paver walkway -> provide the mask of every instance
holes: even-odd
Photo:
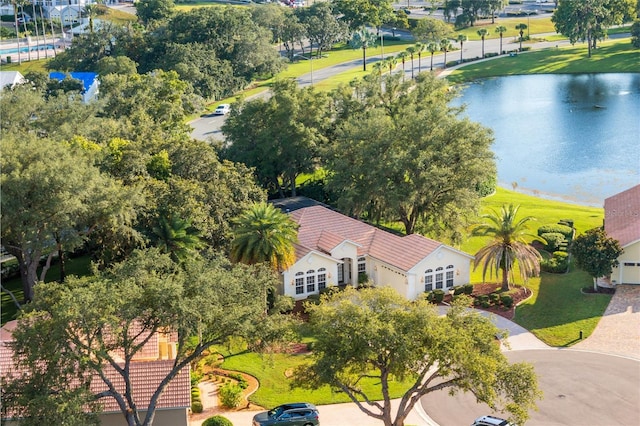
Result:
[[[640,359],[640,285],[616,285],[616,291],[593,333],[585,340],[573,346],[571,349],[586,350],[630,357],[636,359]],[[592,297],[601,297],[596,294]]]

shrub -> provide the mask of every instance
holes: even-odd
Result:
[[[464,286],[458,286],[454,288],[454,296],[459,295],[464,293]]]
[[[541,263],[541,268],[544,272],[553,273],[564,273],[568,270],[569,264],[569,258],[567,252],[560,252],[558,251],[553,253],[553,257],[549,259],[543,260]]]
[[[201,394],[200,391],[201,390],[197,387],[195,386],[191,388],[191,394],[192,398],[196,398],[199,399]]]
[[[480,305],[483,308],[487,308],[491,306],[490,302],[488,301],[482,301],[481,300]]]
[[[511,308],[513,305],[513,299],[511,296],[507,295],[503,295],[499,298],[503,306],[507,308]]]
[[[574,220],[572,219],[561,219],[558,223],[558,224],[567,226],[571,228],[574,228]]]
[[[242,389],[238,385],[230,384],[226,384],[219,389],[219,395],[221,404],[225,407],[230,408],[236,408],[240,404],[242,397]]]
[[[440,289],[436,289],[428,293],[427,300],[428,300],[433,303],[437,304],[442,302],[444,298],[444,291]]]
[[[464,294],[469,295],[471,295],[473,292],[473,284],[465,284],[463,287]]]
[[[481,303],[479,304],[485,303],[483,302],[489,303],[489,296],[487,295],[479,295],[477,298],[477,300]]]
[[[197,385],[202,379],[204,376],[200,369],[197,369],[193,371],[192,370],[190,379],[191,385],[192,387]]]
[[[191,409],[192,413],[202,413],[203,411],[203,406],[202,402],[198,401],[193,401],[191,405]]]
[[[550,232],[552,233],[544,233],[539,236],[546,241],[545,249],[550,252],[555,252],[559,250],[563,245],[562,243],[567,243],[564,235],[560,233]],[[566,244],[564,244],[564,245],[566,249]]]
[[[233,423],[229,420],[223,416],[217,415],[218,416],[211,417],[205,420],[202,424],[202,426],[233,426]]]
[[[557,224],[550,225],[544,225],[538,228],[537,232],[538,236],[542,236],[542,234],[549,233],[557,233],[562,234],[569,242],[572,238],[573,234],[573,228],[565,225]]]
[[[364,285],[368,283],[369,282],[369,278],[366,272],[360,272],[358,275],[358,285]]]
[[[489,300],[491,303],[492,304],[497,304],[500,300],[500,295],[497,293],[492,293],[488,295]]]

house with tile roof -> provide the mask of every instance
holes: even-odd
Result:
[[[608,236],[617,240],[624,251],[618,259],[619,263],[618,267],[614,268],[610,278],[612,283],[619,284],[640,284],[640,184],[631,188],[605,199],[604,205],[605,215],[604,228]]]
[[[176,334],[172,333],[161,334],[157,333],[148,341],[130,364],[129,376],[132,383],[132,393],[138,407],[140,416],[146,416],[146,410],[157,387],[172,369],[174,363]],[[154,420],[154,426],[188,426],[188,410],[191,406],[190,379],[190,372],[188,366],[179,372],[168,384],[157,403]],[[18,322],[14,320],[7,323],[0,330],[0,376],[7,378],[19,372],[13,360],[13,352],[8,344],[12,341],[12,333]],[[102,406],[102,410],[99,416],[102,426],[119,426],[126,423],[119,406],[114,397],[104,397],[99,400]],[[126,386],[123,378],[112,366],[104,369],[105,377],[123,394]],[[108,390],[104,380],[96,375],[91,382],[91,390],[95,395]],[[130,333],[141,341],[146,337],[138,334],[141,331],[134,326]],[[12,421],[10,414],[5,418],[3,413],[2,424],[11,425],[20,423]],[[114,354],[116,359],[118,354]]]
[[[339,213],[324,205],[304,197],[295,197],[272,202],[275,206],[281,208],[299,225],[298,242],[295,246],[296,263],[284,272],[280,293],[300,301],[329,287],[348,285],[357,286],[360,280],[367,279],[377,286],[389,286],[408,299],[413,300],[426,291],[438,289],[447,290],[470,282],[472,256],[442,243],[416,234],[400,236]]]

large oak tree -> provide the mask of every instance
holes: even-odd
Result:
[[[535,401],[541,397],[533,367],[527,363],[510,364],[495,341],[495,336],[503,333],[486,318],[477,313],[470,313],[462,303],[455,304],[444,317],[438,316],[436,309],[425,300],[408,301],[390,288],[372,288],[360,290],[349,288],[344,291],[322,296],[320,305],[306,304],[310,317],[310,327],[315,338],[312,364],[299,369],[298,384],[313,389],[325,384],[345,393],[366,414],[383,422],[385,426],[401,426],[414,405],[424,396],[439,390],[470,392],[493,409],[510,413],[512,419],[521,425],[528,417],[528,410],[535,408]],[[396,379],[408,381],[411,385],[400,399],[396,413],[392,411],[389,386]],[[383,397],[381,401],[375,401],[361,389],[360,382],[364,378],[376,379]]]

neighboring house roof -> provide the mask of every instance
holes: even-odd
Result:
[[[620,245],[624,247],[636,241],[640,240],[640,184],[633,187],[606,199],[604,203],[605,215],[605,230],[608,236],[619,241]]]
[[[57,72],[51,72],[49,76],[50,78],[62,81],[69,75],[74,79],[81,80],[83,87],[83,93],[89,90],[95,82],[97,78],[98,74],[93,72],[73,72],[69,73]]]
[[[300,208],[290,213],[291,218],[299,224],[296,252],[297,260],[313,249],[327,254],[339,244],[347,240],[358,245],[358,256],[368,255],[385,262],[404,271],[408,271],[426,257],[443,245],[442,243],[416,234],[405,236],[398,236],[344,215],[321,205]]]
[[[132,361],[130,365],[130,376],[135,400],[139,409],[144,410],[148,405],[153,394],[162,380],[163,380],[173,367],[174,359],[162,360],[157,360]],[[157,404],[157,409],[186,408],[190,406],[190,380],[189,367],[185,366],[174,378],[165,389]],[[0,329],[0,373],[6,377],[16,370],[13,360],[13,353],[8,344],[12,339],[12,333],[18,321],[10,321]],[[124,392],[124,382],[121,375],[112,367],[107,366],[104,371],[106,375],[120,392]],[[121,412],[115,399],[110,397],[100,399],[104,412]],[[106,391],[107,387],[99,376],[95,376],[91,384],[91,390],[95,393]],[[151,339],[156,345],[159,339]],[[143,349],[143,351],[151,344],[147,343]],[[173,334],[168,334],[169,338],[173,339]]]
[[[12,88],[18,84],[22,84],[26,81],[24,77],[19,71],[0,71],[0,90],[1,90],[8,86]]]

